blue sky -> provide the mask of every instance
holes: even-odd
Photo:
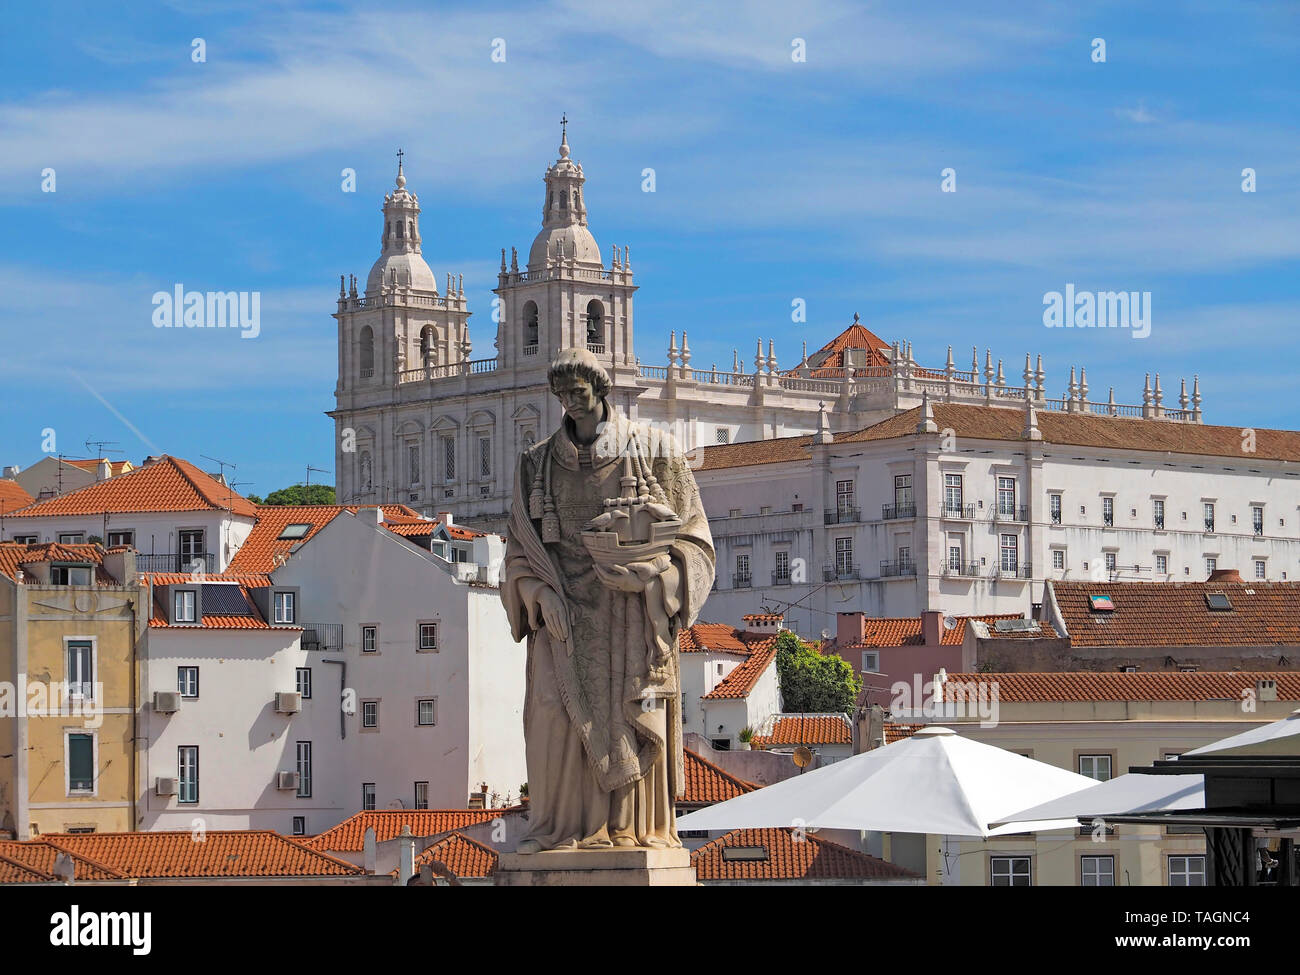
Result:
[[[1144,372],[1161,372],[1167,406],[1176,405],[1178,378],[1199,373],[1209,423],[1298,428],[1294,373],[1300,358],[1300,5],[1250,3],[750,3],[362,4],[212,2],[128,5],[59,2],[9,7],[0,41],[0,319],[6,399],[0,462],[28,466],[41,457],[42,430],[55,429],[59,451],[86,457],[85,439],[115,440],[133,461],[155,451],[234,461],[242,491],[260,494],[303,479],[307,464],[331,469],[337,336],[332,315],[339,274],[364,275],[377,254],[382,195],[391,185],[397,146],[421,203],[424,255],[437,275],[464,273],[476,356],[491,352],[490,295],[501,246],[526,250],[539,225],[543,169],[555,157],[560,113],[568,113],[573,154],[585,167],[591,227],[602,249],[630,244],[637,277],[637,351],[644,362],[663,363],[669,329],[689,329],[694,366],[752,360],[755,338],[773,338],[783,367],[841,330],[856,312],[881,338],[910,340],[921,363],[941,365],[951,343],[960,369],[988,346],[1017,383],[1026,351],[1044,354],[1049,395],[1062,396],[1071,364],[1087,366],[1092,398],[1139,402]],[[154,329],[151,296],[180,282],[190,289],[261,292],[261,336],[251,341],[225,330]],[[1121,330],[1045,330],[1042,296],[1069,283],[1080,289],[1152,292],[1152,334],[1142,341]],[[340,191],[342,168],[357,170],[357,193]],[[956,170],[957,193],[940,192],[941,170]],[[807,301],[807,323],[790,322],[793,299]],[[656,169],[656,193],[641,192],[643,168]],[[1240,190],[1245,167],[1257,171],[1257,192]],[[56,192],[41,192],[43,169],[55,169]],[[194,37],[206,41],[206,62],[190,59]],[[1091,60],[1095,37],[1106,40],[1106,63]],[[805,40],[806,62],[791,60],[793,39]],[[505,62],[492,61],[493,39],[505,40]]]

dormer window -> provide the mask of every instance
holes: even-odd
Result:
[[[274,623],[279,624],[293,624],[296,620],[295,592],[289,591],[276,591],[274,595]]]
[[[91,565],[53,564],[51,568],[50,579],[52,586],[91,586]]]
[[[172,623],[197,623],[196,601],[196,592],[193,588],[173,591],[173,610]]]
[[[312,528],[312,523],[294,523],[286,526],[279,535],[277,540],[299,540],[305,538]]]

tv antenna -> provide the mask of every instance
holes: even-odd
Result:
[[[314,467],[308,464],[306,468],[306,482],[305,486],[309,491],[310,485],[310,474],[314,471],[320,473],[332,474],[333,472],[328,470]]]
[[[104,457],[107,453],[125,453],[120,449],[106,449],[108,445],[116,445],[120,443],[116,441],[108,441],[87,439],[84,443],[85,446],[94,458]]]

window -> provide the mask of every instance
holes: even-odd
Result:
[[[1206,886],[1205,856],[1172,856],[1168,857],[1169,881],[1169,886]]]
[[[274,592],[274,622],[278,624],[291,624],[295,622],[295,593],[290,591]]]
[[[1117,552],[1104,552],[1105,567],[1108,573],[1115,573],[1117,570]]]
[[[732,518],[736,518],[741,517],[743,513],[743,509],[739,508],[733,508],[729,509],[729,513],[728,517]]]
[[[366,729],[377,729],[379,718],[379,701],[362,701],[362,727]]]
[[[206,563],[205,533],[203,529],[194,529],[178,531],[178,545],[182,570],[188,571],[196,560]]]
[[[419,642],[418,646],[420,651],[436,651],[438,648],[438,624],[434,622],[419,624]]]
[[[292,823],[291,835],[298,836],[306,836],[306,816],[293,816]]]
[[[1208,534],[1214,532],[1215,526],[1215,507],[1213,503],[1203,503],[1205,530]]]
[[[1013,534],[1002,534],[1000,544],[1000,570],[1014,572],[1018,570],[1018,537]]]
[[[199,792],[199,747],[190,745],[178,747],[178,781],[177,802],[182,803],[197,803]]]
[[[420,458],[420,448],[418,444],[407,444],[408,483],[413,486],[421,484]]]
[[[1102,856],[1081,856],[1081,886],[1114,886],[1114,858],[1111,854]]]
[[[995,856],[990,858],[990,881],[992,886],[1031,886],[1031,862],[1029,857],[1005,857]]]
[[[712,738],[710,744],[713,749],[719,751],[729,751],[731,743],[729,738]]]
[[[414,809],[421,810],[425,810],[429,809],[428,788],[430,784],[426,781],[418,781],[414,783]]]
[[[361,627],[361,648],[362,652],[375,652],[377,648],[377,627],[372,625]]]
[[[285,527],[278,536],[278,540],[296,540],[303,539],[310,531],[312,527],[312,523],[296,523],[287,525]]]
[[[1062,495],[1058,494],[1048,494],[1050,520],[1052,524],[1061,524],[1062,516]]]
[[[1111,777],[1112,756],[1106,754],[1101,755],[1080,755],[1078,759],[1079,774],[1092,778],[1100,782],[1108,781]]]
[[[480,477],[484,479],[490,478],[492,469],[491,458],[491,439],[486,437],[481,437],[478,441],[479,448],[480,470]]]
[[[963,510],[963,492],[962,475],[956,474],[944,474],[944,507],[948,513],[961,514]]]
[[[178,674],[178,690],[182,698],[197,698],[199,694],[199,666],[180,666],[177,668]]]
[[[299,782],[296,797],[308,798],[312,797],[312,741],[297,741],[296,746],[296,769],[299,775]]]
[[[360,333],[359,366],[361,378],[371,378],[374,374],[375,355],[373,329],[368,325],[362,328]]]
[[[59,533],[58,540],[60,544],[84,544],[85,537],[84,532],[78,532],[74,533]]]
[[[1155,529],[1159,530],[1163,530],[1165,522],[1165,502],[1161,499],[1153,499],[1153,520]]]
[[[536,354],[536,347],[539,342],[539,317],[537,304],[530,301],[525,304],[523,313],[524,325],[524,336],[525,354]],[[529,347],[533,347],[532,353],[528,351]]]
[[[436,726],[436,699],[430,698],[428,699],[419,699],[417,702],[417,726]]]
[[[120,530],[107,532],[107,546],[111,548],[119,546],[127,546],[134,547],[135,542],[134,537],[135,534],[133,530]]]
[[[1114,497],[1103,497],[1102,501],[1103,521],[1103,525],[1111,528],[1114,524]]]
[[[837,512],[842,515],[850,513],[854,506],[855,489],[853,480],[838,480],[836,484]]]
[[[746,554],[740,554],[736,556],[736,577],[737,583],[746,582],[750,581],[750,557]]]
[[[375,783],[363,783],[362,790],[362,810],[373,810],[376,808],[375,787]]]
[[[1167,574],[1167,556],[1162,554],[1157,554],[1155,557],[1155,572],[1158,574]]]
[[[720,427],[715,428],[715,444],[726,444],[730,443],[730,433],[728,428]]]
[[[587,342],[588,346],[603,346],[604,342],[603,319],[603,306],[598,300],[591,300],[587,307],[586,322]]]
[[[94,792],[94,735],[77,733],[66,735],[66,760],[68,772],[68,793],[80,792],[89,793]]]
[[[853,571],[853,546],[851,537],[843,537],[835,539],[835,570],[838,575],[851,575]]]
[[[173,623],[196,622],[196,590],[178,590],[173,593],[173,604],[174,608],[172,620]]]
[[[778,551],[774,553],[775,565],[775,578],[782,580],[790,580],[790,553],[787,551]]]
[[[874,673],[879,671],[879,651],[863,651],[861,668],[863,672],[870,672]]]
[[[296,690],[301,695],[302,699],[306,700],[312,698],[312,673],[311,668],[307,667],[296,668]]]
[[[89,586],[91,582],[91,567],[87,565],[61,565],[57,564],[51,566],[51,586]]]
[[[792,513],[802,512],[804,507],[802,503],[792,503],[791,509]]]
[[[78,641],[67,642],[67,679],[69,694],[89,699],[94,698],[93,647],[91,641]]]
[[[443,476],[445,481],[454,481],[456,477],[455,456],[455,439],[450,436],[441,436],[443,464]]]
[[[1252,519],[1253,533],[1258,536],[1262,536],[1264,532],[1264,510],[1262,506],[1252,506]]]
[[[37,544],[39,541],[39,535],[35,534],[16,534],[12,537],[14,541],[19,544]]]
[[[1217,558],[1211,557],[1207,557],[1205,560],[1205,570],[1207,578],[1217,570]]]
[[[912,565],[910,550],[910,546],[900,546],[897,551],[900,571]]]
[[[1052,552],[1052,568],[1055,570],[1064,570],[1065,566],[1065,551],[1061,549],[1054,549]]]
[[[1015,516],[1015,478],[998,476],[997,481],[997,491],[998,513],[1005,516]]]
[[[896,509],[904,510],[912,508],[913,504],[912,481],[912,475],[896,475],[894,479],[894,501]]]
[[[1266,579],[1266,560],[1254,560],[1255,578],[1263,580]]]
[[[948,545],[948,566],[949,570],[956,572],[960,571],[962,567],[962,546],[958,543]]]

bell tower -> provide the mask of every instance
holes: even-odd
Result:
[[[598,245],[589,228],[582,165],[571,158],[566,118],[562,118],[562,138],[557,159],[545,172],[541,229],[532,242],[524,268],[520,267],[517,249],[511,248],[509,263],[502,249],[494,314],[498,323],[497,349],[503,368],[545,370],[558,350],[586,346],[614,375],[618,370],[634,369],[633,334],[633,279],[628,248],[611,248],[610,265],[604,266]]]

